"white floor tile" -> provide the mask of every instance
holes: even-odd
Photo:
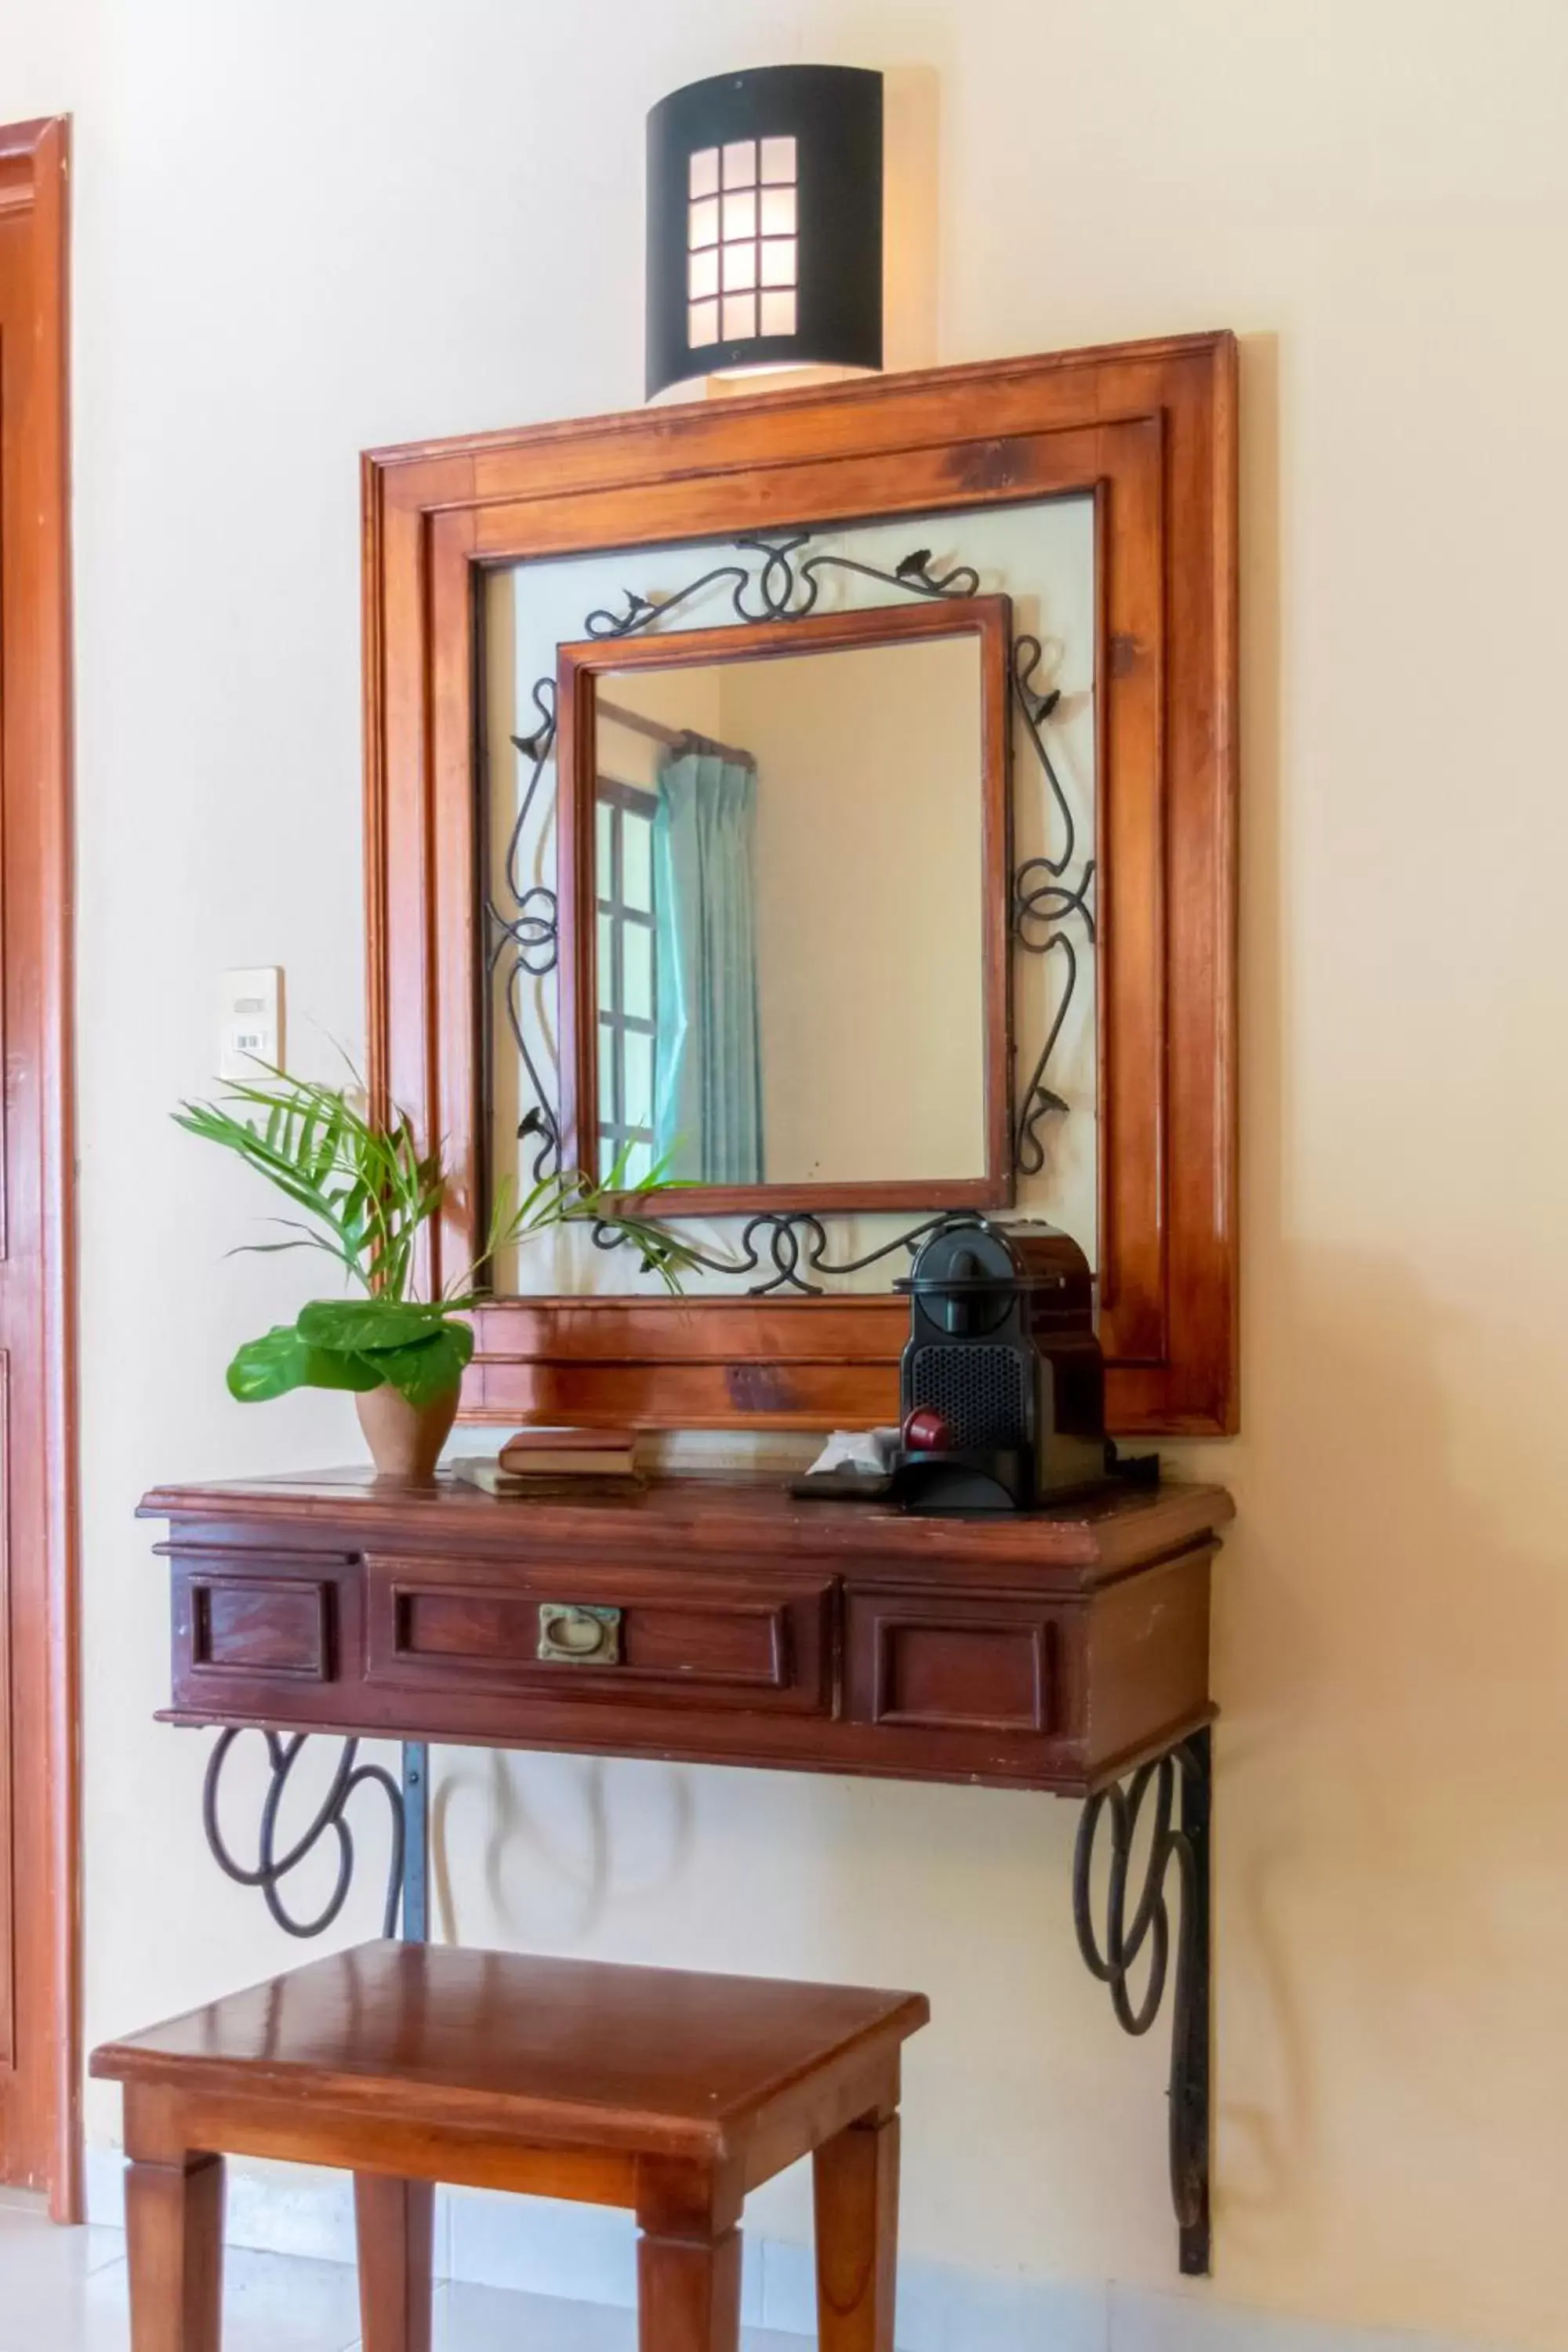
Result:
[[[17,2197],[0,2203],[0,2273],[9,2288],[35,2276],[43,2282],[85,2275],[121,2258],[124,2240],[117,2231],[92,2227],[58,2229],[50,2224],[41,2202]]]
[[[495,2288],[453,2284],[437,2292],[434,2352],[520,2352],[525,2345],[530,2352],[636,2352],[637,2323],[634,2311],[571,2302]],[[748,2329],[743,2336],[743,2352],[810,2352],[801,2336]]]
[[[224,2352],[345,2352],[357,2341],[359,2319],[356,2274],[345,2267],[231,2249],[225,2251]],[[122,2260],[115,2260],[64,2288],[35,2288],[19,2303],[0,2293],[0,2352],[129,2352],[130,2337],[126,2270]]]
[[[129,2352],[130,2335],[123,2237],[110,2229],[55,2230],[36,2210],[0,2206],[0,2352]],[[224,2352],[358,2352],[357,2275],[352,2266],[230,2247],[225,2253]],[[636,2313],[479,2285],[440,2285],[435,2297],[437,2352],[636,2352]],[[743,2352],[806,2352],[800,2336],[748,2330]]]
[[[436,2305],[435,2352],[519,2352],[525,2344],[529,2352],[636,2352],[636,2317],[632,2311],[522,2294],[510,2289],[456,2284],[439,2289]]]
[[[1350,2326],[1227,2307],[1201,2288],[1180,2294],[1116,2286],[1111,2292],[1110,2352],[1488,2352],[1485,2346],[1394,2330]]]
[[[114,2274],[123,2246],[115,2232],[89,2229],[55,2230],[45,2218],[8,2205],[0,2211],[0,2352],[70,2352],[79,2345],[112,2344],[113,2338],[91,2335],[89,2305],[98,2279]]]

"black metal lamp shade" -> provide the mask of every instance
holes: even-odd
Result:
[[[878,369],[882,365],[883,84],[879,72],[841,67],[785,66],[722,76],[688,86],[659,101],[648,117],[647,382],[648,397],[681,380],[726,371],[809,363]]]

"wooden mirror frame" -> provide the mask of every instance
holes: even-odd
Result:
[[[437,1278],[470,1255],[482,1135],[475,764],[481,571],[534,558],[1088,494],[1096,501],[1100,1080],[1100,1292],[1110,1425],[1119,1433],[1227,1434],[1237,1427],[1236,1030],[1237,473],[1235,338],[1210,334],[732,399],[368,453],[363,460],[369,1046],[373,1091],[447,1140],[457,1171],[431,1269]],[[908,1305],[895,1295],[703,1296],[594,1297],[502,1299],[480,1308],[464,1410],[469,1418],[675,1427],[859,1427],[893,1419]]]
[[[1005,595],[977,595],[920,606],[871,608],[617,640],[595,640],[560,646],[557,669],[557,873],[561,929],[559,1034],[563,1164],[592,1169],[598,1160],[595,880],[594,813],[598,774],[595,688],[605,673],[773,658],[965,636],[978,639],[980,675],[975,818],[981,833],[984,1171],[972,1178],[692,1186],[691,1216],[795,1210],[805,1215],[840,1212],[978,1210],[1006,1207],[1012,1203],[1010,850],[1010,709],[1011,601]]]

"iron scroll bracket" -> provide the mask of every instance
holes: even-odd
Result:
[[[1173,1990],[1169,2109],[1169,2160],[1172,2199],[1178,2228],[1182,2274],[1204,2277],[1211,2273],[1211,2041],[1212,1942],[1211,1890],[1212,1737],[1206,1727],[1089,1799],[1079,1823],[1074,1865],[1073,1915],[1080,1954],[1092,1975],[1109,1988],[1116,2019],[1128,2034],[1141,2038],[1157,2021],[1168,1986]],[[1101,1821],[1110,1825],[1110,1867],[1101,1924],[1095,1917],[1094,1860]],[[1179,1883],[1179,1924],[1175,1934],[1173,1978],[1172,1870]],[[1135,1895],[1131,1887],[1134,1850],[1142,1844],[1142,1858]],[[1141,1964],[1147,1967],[1141,1995],[1133,1991],[1132,1979]],[[1139,1836],[1152,1799],[1146,1844]]]
[[[262,1730],[269,1769],[257,1835],[257,1861],[253,1866],[236,1860],[219,1822],[219,1796],[226,1768],[245,1727],[223,1729],[210,1757],[204,1783],[203,1826],[208,1847],[224,1874],[241,1886],[259,1890],[272,1919],[286,1934],[308,1941],[332,1927],[347,1902],[355,1874],[356,1850],[346,1811],[360,1790],[372,1786],[384,1792],[389,1810],[392,1833],[382,1934],[391,1938],[397,1931],[400,1917],[405,1939],[425,1941],[427,1917],[426,1752],[423,1744],[405,1746],[400,1780],[378,1764],[360,1763],[358,1738],[344,1738],[325,1793],[303,1828],[279,1850],[279,1819],[294,1769],[310,1735]],[[321,1908],[303,1917],[289,1907],[285,1884],[324,1843],[336,1844],[336,1877]]]

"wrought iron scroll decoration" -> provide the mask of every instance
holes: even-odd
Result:
[[[1039,1133],[1040,1121],[1049,1112],[1068,1114],[1067,1100],[1046,1084],[1046,1074],[1077,992],[1079,959],[1067,926],[1075,916],[1081,918],[1088,944],[1095,944],[1095,921],[1089,898],[1095,869],[1094,859],[1086,860],[1076,881],[1068,877],[1077,854],[1076,824],[1042,730],[1060,702],[1060,688],[1039,691],[1035,682],[1045,655],[1039,639],[1026,634],[1014,641],[1010,683],[1052,796],[1062,831],[1062,847],[1056,858],[1047,854],[1022,862],[1012,878],[1011,932],[1016,944],[1026,952],[1042,956],[1059,950],[1064,968],[1063,984],[1047,1033],[1028,1080],[1016,1106],[1013,1142],[1014,1169],[1020,1174],[1035,1176],[1042,1171],[1047,1155]]]
[[[526,982],[545,980],[557,970],[559,960],[559,904],[556,890],[542,883],[531,883],[519,868],[522,845],[543,773],[552,756],[557,729],[555,682],[548,677],[535,681],[531,697],[540,722],[531,736],[510,738],[517,751],[531,764],[502,861],[505,880],[514,911],[503,916],[491,895],[486,904],[492,929],[487,966],[492,988],[498,968],[510,948],[512,959],[505,976],[505,1001],[509,1024],[533,1099],[520,1126],[519,1135],[533,1138],[537,1146],[531,1172],[536,1182],[561,1171],[562,1130],[550,1094],[535,1062],[524,1026],[520,996]]]
[[[225,1874],[243,1887],[259,1888],[272,1918],[287,1934],[304,1941],[324,1933],[337,1920],[351,1890],[355,1864],[354,1842],[344,1813],[358,1789],[373,1783],[384,1790],[392,1812],[392,1847],[382,1934],[389,1939],[395,1935],[402,1888],[405,1824],[402,1790],[392,1774],[381,1766],[357,1763],[358,1739],[345,1738],[330,1785],[309,1822],[281,1853],[278,1849],[279,1816],[293,1769],[310,1735],[264,1732],[270,1774],[258,1824],[257,1866],[251,1869],[235,1860],[218,1823],[218,1793],[224,1769],[242,1727],[223,1730],[208,1762],[204,1787],[203,1826],[209,1848]],[[282,1885],[331,1833],[337,1841],[337,1877],[322,1910],[304,1920],[289,1911],[281,1894]]]
[[[1169,1884],[1173,1868],[1180,1883],[1180,1928],[1176,1938],[1169,2088],[1169,2161],[1173,2204],[1183,2236],[1183,2270],[1200,2273],[1208,2268],[1209,2082],[1208,1822],[1210,1794],[1209,1738],[1206,1730],[1089,1799],[1079,1823],[1074,1865],[1073,1914],[1079,1951],[1091,1974],[1109,1988],[1117,2022],[1132,2037],[1146,2034],[1160,2015],[1171,1974],[1172,1939]],[[1096,1922],[1092,1867],[1100,1821],[1109,1818],[1111,1846],[1102,1927]],[[1131,1895],[1132,1862],[1151,1791],[1153,1802],[1135,1896]],[[1141,1998],[1132,1991],[1132,1975],[1146,1956],[1147,1972]]]
[[[1079,919],[1088,946],[1095,945],[1092,857],[1072,877],[1077,852],[1076,821],[1044,736],[1061,693],[1037,684],[1045,652],[1039,638],[1025,634],[1011,647],[1010,688],[1049,790],[1061,832],[1061,850],[1024,860],[1012,877],[1009,927],[1016,946],[1032,955],[1058,954],[1064,978],[1047,1035],[1014,1110],[1011,1146],[1015,1170],[1024,1176],[1038,1175],[1047,1164],[1040,1123],[1070,1107],[1046,1077],[1079,987],[1079,958],[1068,926]],[[930,549],[915,550],[890,570],[832,552],[799,557],[813,535],[803,530],[780,537],[747,536],[734,541],[737,551],[760,561],[720,563],[665,598],[649,598],[627,588],[624,611],[595,607],[584,620],[586,636],[606,642],[644,634],[718,584],[727,583],[736,624],[803,620],[816,609],[824,573],[843,572],[926,600],[964,601],[979,593],[981,575],[970,564],[936,573]],[[562,1132],[558,1110],[536,1065],[522,1019],[521,991],[558,970],[560,939],[559,905],[555,889],[523,875],[520,863],[529,823],[558,735],[554,681],[546,676],[534,683],[531,698],[540,722],[531,734],[510,739],[530,767],[502,864],[511,914],[489,898],[490,982],[510,952],[502,1002],[532,1099],[519,1125],[519,1138],[532,1142],[534,1181],[562,1171]],[[802,1278],[801,1270],[843,1278],[912,1245],[947,1220],[940,1216],[859,1257],[834,1264],[823,1224],[808,1213],[752,1215],[742,1231],[738,1255],[721,1258],[694,1250],[697,1262],[716,1272],[750,1273],[772,1268],[749,1296],[788,1290],[815,1297],[822,1286]],[[621,1246],[626,1237],[601,1226],[593,1236],[602,1249]]]
[[[921,1243],[938,1229],[982,1222],[971,1213],[942,1213],[861,1256],[837,1263],[828,1259],[829,1237],[822,1223],[813,1213],[759,1213],[749,1219],[741,1235],[738,1255],[720,1258],[691,1247],[690,1254],[703,1266],[716,1272],[747,1274],[771,1266],[767,1278],[751,1287],[747,1295],[756,1297],[787,1291],[805,1296],[822,1296],[821,1286],[804,1279],[800,1268],[841,1279],[902,1251],[913,1257]],[[623,1244],[623,1234],[600,1223],[592,1234],[596,1246],[607,1250]]]

